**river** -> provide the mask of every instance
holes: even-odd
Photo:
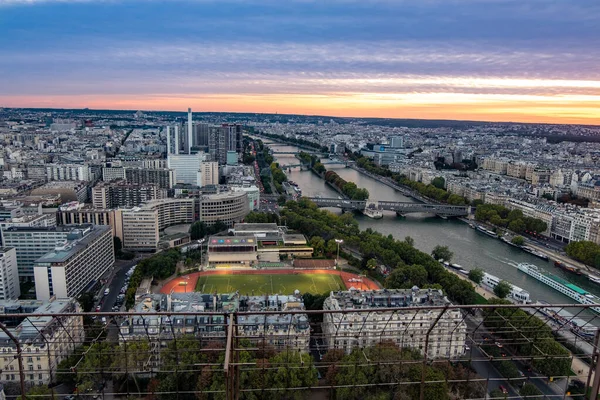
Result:
[[[471,228],[465,223],[455,219],[445,220],[430,214],[409,214],[405,217],[399,217],[393,212],[384,212],[384,217],[378,220],[374,220],[359,214],[354,215],[361,229],[371,228],[386,235],[391,234],[396,238],[401,240],[408,236],[412,237],[417,248],[428,253],[437,245],[447,245],[454,254],[453,262],[458,263],[468,270],[477,267],[528,291],[532,301],[543,300],[550,303],[574,303],[572,299],[550,288],[516,269],[516,265],[521,262],[534,264],[583,288],[596,295],[600,295],[600,287],[592,283],[586,278],[573,275],[556,268],[552,264],[483,234]],[[326,167],[337,172],[344,180],[356,182],[357,186],[368,190],[372,199],[406,202],[415,201],[400,194],[393,189],[355,170],[339,165],[331,165]],[[302,171],[293,167],[290,171],[286,170],[289,179],[297,183],[303,191],[303,196],[312,197],[317,195],[337,198],[338,194],[326,185],[323,180],[310,171]],[[265,141],[273,150],[287,152],[298,151],[298,147]],[[274,155],[280,164],[297,164],[298,160],[292,155]],[[340,209],[330,209],[336,213],[340,213]]]

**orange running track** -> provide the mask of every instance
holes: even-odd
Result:
[[[175,293],[194,292],[198,280],[200,276],[211,275],[244,275],[277,274],[326,274],[339,275],[342,279],[347,288],[352,287],[363,290],[377,290],[381,288],[377,283],[367,278],[348,272],[342,272],[335,270],[308,270],[304,269],[300,270],[288,269],[275,269],[271,270],[214,270],[194,273],[178,277],[166,282],[159,292],[168,294],[172,291]],[[349,279],[362,279],[362,282],[349,282]]]

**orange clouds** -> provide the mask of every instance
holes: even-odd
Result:
[[[14,96],[0,97],[0,105],[7,107],[71,108],[151,110],[184,110],[191,106],[195,111],[297,114],[323,115],[353,117],[369,117],[472,120],[495,121],[600,124],[600,95],[538,95],[447,93],[336,93],[310,95],[300,94],[260,94],[196,95],[175,93],[155,95],[126,95]]]

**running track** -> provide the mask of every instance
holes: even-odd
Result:
[[[275,269],[273,270],[214,270],[194,273],[178,277],[165,283],[161,289],[160,293],[168,294],[172,291],[176,293],[193,292],[200,276],[211,275],[249,275],[272,274],[325,274],[340,275],[347,288],[354,286],[364,290],[376,290],[381,288],[376,282],[366,278],[361,278],[355,274],[347,272],[342,272],[335,270],[324,270],[320,269],[316,270],[304,269],[300,270],[288,269]],[[348,282],[352,278],[360,278],[363,282]]]

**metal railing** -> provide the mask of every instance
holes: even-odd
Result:
[[[310,398],[319,395],[323,398],[460,399],[518,398],[585,399],[585,392],[597,397],[600,384],[598,369],[598,329],[600,316],[589,309],[595,305],[488,305],[473,306],[382,307],[378,308],[317,311],[201,312],[93,313],[83,314],[2,314],[0,328],[7,336],[1,340],[0,379],[9,394],[28,393],[27,398],[35,399],[68,394],[103,398],[214,399]],[[40,317],[57,322],[75,316],[67,326],[56,322],[51,338],[38,323],[39,335],[24,336],[17,326],[19,322],[38,321]],[[308,316],[308,325],[298,325],[301,316]],[[528,393],[542,393],[535,397],[525,397]]]

